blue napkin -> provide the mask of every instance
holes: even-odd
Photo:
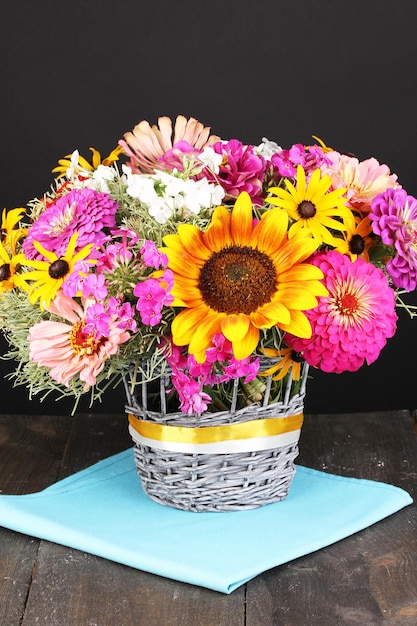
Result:
[[[135,470],[133,451],[129,449],[96,464],[57,483],[38,493],[18,496],[0,495],[0,525],[33,536],[78,549],[158,575],[228,593],[262,572],[338,541],[394,513],[412,502],[408,492],[385,483],[341,477],[298,466],[294,480],[286,500],[252,510],[221,513],[199,513],[177,510],[157,504],[144,494]]]

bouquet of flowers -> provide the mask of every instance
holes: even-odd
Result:
[[[261,401],[267,375],[273,379],[272,401],[280,400],[286,379],[299,380],[302,361],[328,372],[354,371],[376,360],[387,341],[396,333],[397,307],[404,306],[413,317],[414,310],[401,297],[417,288],[417,200],[405,191],[389,168],[372,157],[363,161],[329,148],[316,137],[311,145],[295,144],[285,149],[265,138],[257,146],[220,138],[195,119],[178,116],[174,122],[161,116],[155,126],[143,120],[119,141],[116,148],[104,159],[93,147],[91,162],[75,151],[58,162],[52,187],[25,207],[2,211],[0,254],[0,327],[9,344],[8,358],[17,360],[14,383],[27,385],[30,395],[56,393],[77,399],[89,393],[93,402],[132,370],[152,379],[165,370],[170,373],[170,395],[186,415],[228,408],[231,386],[239,384],[239,404]]]

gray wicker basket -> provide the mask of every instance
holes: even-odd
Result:
[[[169,376],[163,375],[159,380],[162,406],[158,412],[150,410],[147,406],[147,384],[142,381],[140,402],[133,392],[131,377],[126,377],[125,384],[127,399],[126,411],[129,415],[129,428],[134,444],[134,452],[137,471],[145,493],[158,503],[179,509],[194,511],[225,511],[251,509],[284,499],[287,495],[295,473],[295,459],[298,454],[298,440],[300,432],[308,368],[305,363],[295,394],[292,380],[287,383],[283,401],[268,405],[268,382],[263,404],[256,404],[237,410],[226,411],[190,416],[181,412],[169,412],[165,404],[166,388],[169,383]],[[189,444],[179,444],[168,441],[149,439],[136,424],[145,429],[169,430],[166,426],[173,426],[187,434],[218,426],[230,426],[241,429],[243,424],[252,426],[278,424],[278,429],[285,420],[298,419],[298,426],[285,436],[272,437],[248,438],[237,445],[221,444],[207,445],[191,446],[192,451],[188,451]]]

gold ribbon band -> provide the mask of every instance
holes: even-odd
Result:
[[[254,438],[274,436],[301,429],[303,421],[303,412],[289,417],[261,419],[253,420],[241,423],[216,426],[188,427],[165,425],[141,420],[132,414],[128,414],[129,423],[141,436],[151,440],[185,444],[203,444]]]

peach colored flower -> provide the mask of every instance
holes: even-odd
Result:
[[[68,387],[70,382],[77,374],[84,383],[84,392],[96,383],[97,377],[103,368],[106,360],[118,352],[118,346],[128,340],[130,336],[126,330],[120,328],[116,325],[120,320],[114,315],[110,317],[110,326],[108,336],[97,339],[91,334],[84,333],[85,319],[86,310],[96,302],[91,298],[84,299],[83,307],[60,291],[47,309],[71,323],[55,321],[42,321],[36,324],[30,329],[28,338],[30,343],[30,359],[39,365],[49,368],[49,374],[55,381]]]
[[[174,147],[178,142],[186,142],[193,148],[201,150],[208,145],[212,145],[220,139],[216,136],[210,136],[210,127],[206,127],[194,118],[187,118],[178,114],[173,131],[171,118],[165,116],[158,118],[158,125],[150,126],[149,122],[144,120],[137,124],[132,131],[124,134],[124,138],[118,142],[126,155],[130,157],[129,165],[134,173],[153,173],[155,169],[160,169],[165,166],[158,163],[159,159]]]
[[[400,186],[397,182],[397,176],[391,173],[387,165],[381,164],[373,157],[360,162],[357,158],[333,151],[326,154],[327,160],[321,165],[321,170],[332,178],[333,188],[346,187],[347,206],[358,211],[363,215],[369,214],[372,200],[377,194],[385,192],[388,188],[399,188]]]

